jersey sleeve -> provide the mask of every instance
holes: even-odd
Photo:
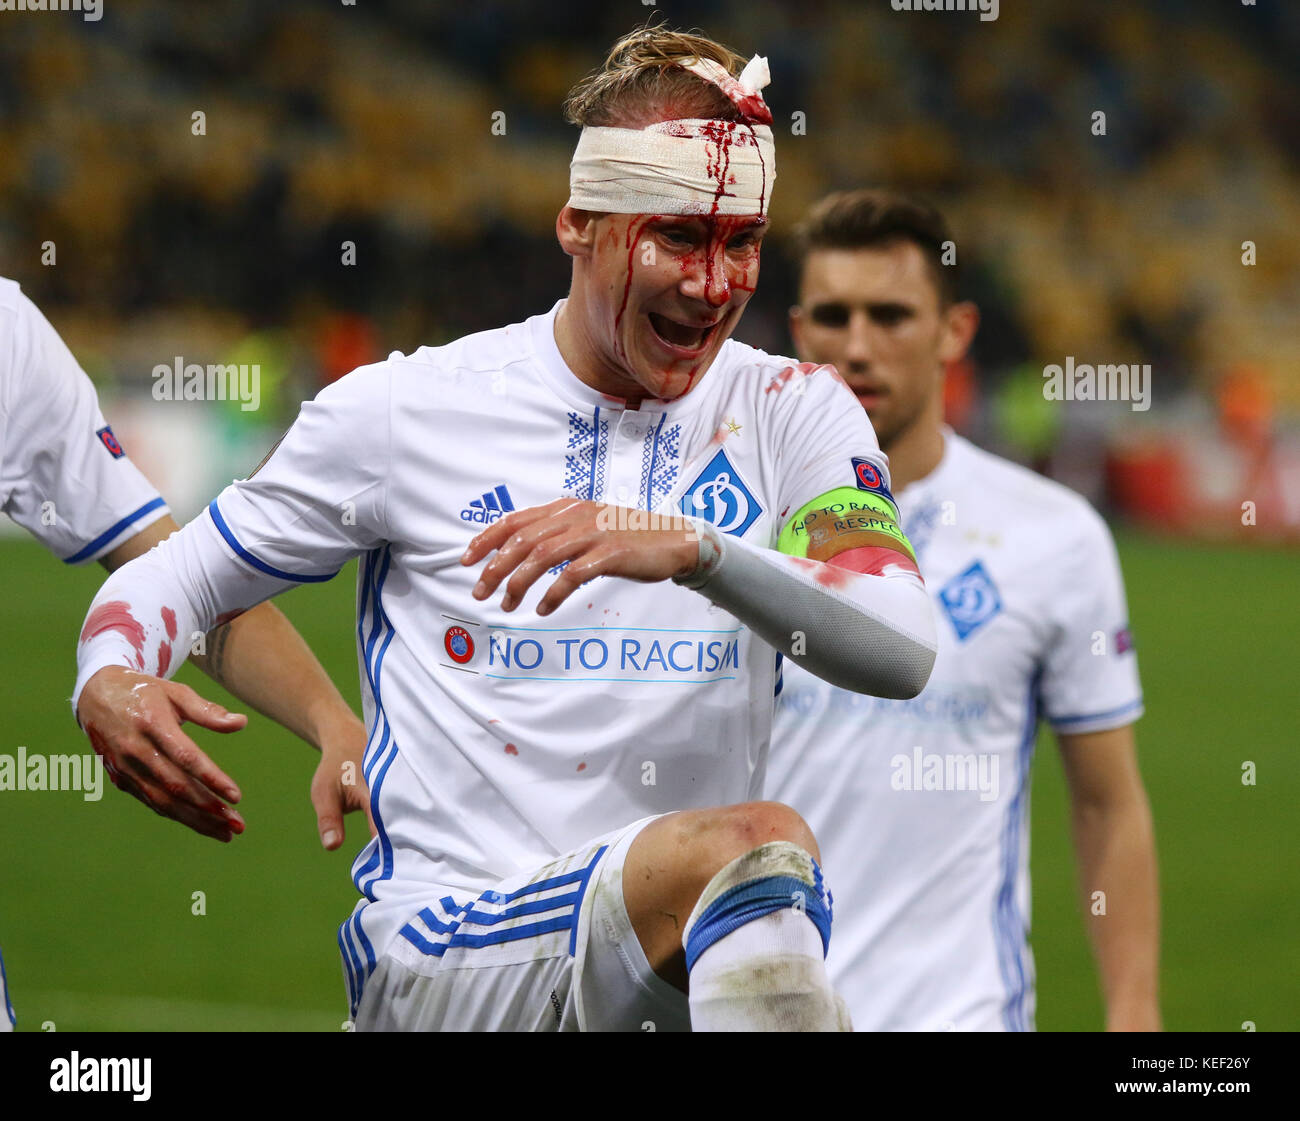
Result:
[[[324,389],[315,399],[303,405],[297,420],[259,468],[248,479],[234,483],[209,504],[208,514],[233,555],[251,570],[296,583],[329,580],[346,561],[386,540],[386,502],[391,440],[390,373],[386,363],[358,369]]]
[[[1108,730],[1130,724],[1143,714],[1143,702],[1134,647],[1129,627],[1125,592],[1118,558],[1109,529],[1095,512],[1087,507],[1082,532],[1077,536],[1061,575],[1052,607],[1052,639],[1043,667],[1039,694],[1045,718],[1057,733],[1081,733]]]
[[[27,297],[19,295],[14,305],[3,460],[4,511],[68,564],[93,561],[168,513],[164,500],[125,454],[102,415],[93,385],[50,323]]]
[[[792,400],[779,454],[783,469],[778,498],[779,525],[784,526],[797,510],[821,495],[845,487],[886,495],[893,504],[889,489],[888,459],[880,449],[866,412],[832,367],[801,364],[782,390]]]

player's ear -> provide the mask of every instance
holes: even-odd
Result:
[[[576,209],[566,205],[558,214],[556,224],[557,237],[564,252],[573,257],[589,257],[593,253],[599,214],[589,211]]]
[[[803,323],[804,319],[803,312],[800,306],[797,304],[790,307],[788,313],[788,322],[789,332],[795,348],[797,355],[801,361],[807,360],[803,338]]]
[[[964,357],[977,331],[980,317],[977,305],[970,301],[962,301],[951,304],[944,313],[942,336],[940,340],[939,356],[941,364],[956,361]]]

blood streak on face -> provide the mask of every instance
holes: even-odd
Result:
[[[98,635],[111,630],[118,631],[130,642],[136,654],[137,662],[142,664],[145,635],[144,628],[131,613],[129,604],[124,601],[109,601],[99,606],[91,613],[84,626],[79,639],[83,644]]]

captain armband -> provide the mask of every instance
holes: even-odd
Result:
[[[789,520],[778,538],[777,549],[784,554],[826,562],[838,557],[840,566],[866,572],[880,572],[886,565],[893,564],[919,575],[915,554],[900,524],[897,507],[885,496],[850,487],[841,487],[828,492],[805,504]]]

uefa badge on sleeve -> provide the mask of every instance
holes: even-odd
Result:
[[[893,504],[894,500],[878,467],[869,460],[861,457],[852,457],[852,464],[856,486],[862,490],[883,496]]]
[[[120,443],[113,433],[110,425],[96,431],[96,435],[100,441],[115,459],[121,459],[125,453]]]

